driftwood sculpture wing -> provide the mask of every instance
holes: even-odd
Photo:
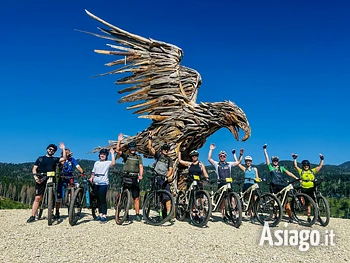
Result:
[[[146,38],[132,34],[110,24],[87,11],[88,15],[108,27],[107,29],[99,28],[105,35],[92,34],[99,37],[115,41],[118,45],[106,44],[113,50],[95,50],[96,53],[121,56],[122,57],[105,65],[110,66],[119,66],[118,69],[100,75],[123,73],[129,73],[129,75],[118,80],[115,84],[131,84],[131,86],[119,91],[120,94],[129,93],[121,98],[118,102],[137,102],[126,109],[136,109],[135,113],[140,114],[142,118],[148,118],[159,121],[165,119],[174,112],[195,103],[197,95],[198,89],[201,83],[201,76],[194,70],[186,67],[180,66],[180,62],[183,56],[183,51],[179,48],[173,45],[163,42]]]

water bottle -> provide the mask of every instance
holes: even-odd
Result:
[[[86,206],[89,207],[90,207],[90,196],[89,187],[87,183],[87,180],[85,179],[83,180],[84,184],[84,188],[86,197]]]

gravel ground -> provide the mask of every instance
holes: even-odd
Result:
[[[113,210],[108,211],[109,217],[106,223],[95,222],[87,209],[86,214],[75,227],[69,226],[66,209],[62,209],[62,222],[47,226],[47,220],[41,220],[28,224],[26,222],[30,215],[30,210],[0,210],[0,262],[91,262],[95,261],[104,262],[114,261],[119,262],[248,262],[264,262],[275,260],[286,262],[345,262],[350,261],[350,253],[348,249],[350,245],[349,231],[350,227],[350,220],[332,218],[330,224],[326,228],[316,225],[311,228],[302,227],[295,224],[287,224],[283,221],[271,231],[292,229],[301,230],[317,230],[324,234],[326,230],[335,232],[334,246],[311,246],[307,252],[301,252],[297,246],[269,246],[266,241],[264,246],[259,245],[260,238],[263,230],[263,226],[244,221],[239,230],[220,221],[220,214],[214,213],[206,228],[198,228],[186,222],[177,221],[157,227],[134,221],[128,224],[120,226],[115,224]],[[324,241],[322,234],[320,242]],[[130,215],[135,215],[133,210]]]

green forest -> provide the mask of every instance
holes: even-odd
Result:
[[[23,163],[19,164],[7,163],[0,163],[0,209],[8,209],[29,208],[34,200],[35,184],[33,177],[31,174],[33,163]],[[320,172],[315,176],[318,178],[323,178],[324,181],[319,188],[324,196],[328,198],[331,210],[331,215],[335,217],[350,218],[349,214],[350,200],[350,161],[339,165],[324,165]],[[120,188],[121,179],[118,172],[122,170],[122,164],[118,164],[111,170],[110,177],[110,188],[107,195],[107,199],[110,206],[113,206],[117,194]],[[267,168],[265,164],[255,165],[258,169],[260,178],[264,178],[269,182],[270,177]],[[149,187],[149,180],[147,176],[150,172],[149,167],[145,167],[145,174],[144,178],[140,183],[141,191],[144,193]],[[78,160],[79,164],[86,171],[91,171],[95,161],[89,160]],[[232,178],[239,179],[243,177],[243,172],[237,167],[232,168]],[[295,174],[292,161],[281,161],[280,165],[287,167],[285,168]],[[215,179],[216,177],[213,166],[206,166],[207,170],[211,178]],[[260,185],[263,191],[268,191],[268,185],[262,182]],[[238,186],[234,184],[234,189],[237,190]],[[315,167],[316,163],[310,166]]]

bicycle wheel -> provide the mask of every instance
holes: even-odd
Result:
[[[67,207],[68,211],[69,214],[70,205],[73,198],[74,190],[73,192],[73,187],[69,187],[69,185],[66,189],[64,198],[63,200],[63,204]]]
[[[211,216],[212,208],[212,206],[209,193],[204,190],[194,191],[193,199],[191,201],[190,210],[191,208],[190,214],[190,218],[192,223],[197,226],[205,226]]]
[[[54,197],[54,191],[53,187],[48,187],[48,218],[48,225],[51,226],[53,222],[53,214],[55,198]]]
[[[241,202],[240,198],[238,194],[234,192],[229,192],[225,200],[225,212],[226,216],[231,224],[237,228],[241,225],[242,221],[242,209]]]
[[[323,196],[319,196],[317,197],[318,213],[318,219],[320,223],[321,226],[326,226],[329,224],[330,218],[330,210],[329,205],[327,199]]]
[[[257,198],[254,210],[255,215],[258,221],[263,225],[267,222],[271,228],[275,226],[280,222],[282,215],[282,209],[281,204],[279,199],[272,194],[268,193],[264,193],[266,194],[263,194]]]
[[[166,190],[157,190],[159,191],[149,193],[143,205],[143,215],[146,222],[152,225],[157,226],[162,224],[168,221],[172,218],[174,211],[174,199],[172,195]],[[166,208],[166,203],[169,200],[170,202],[171,209],[168,214]]]
[[[181,191],[179,191],[176,198],[175,209],[176,215],[176,219],[180,221],[184,221],[186,217],[187,214],[186,207],[187,206],[186,201],[185,192]]]
[[[118,225],[121,225],[127,219],[129,208],[131,201],[131,195],[130,191],[126,189],[127,190],[123,190],[122,194],[120,196],[117,201],[116,207],[115,220]]]
[[[318,210],[314,201],[309,195],[302,193],[297,193],[293,198],[291,201],[291,209],[293,218],[301,225],[306,226],[312,226],[316,221],[318,217]]]
[[[84,191],[82,188],[78,188],[75,192],[69,207],[69,224],[73,227],[82,216],[82,213],[81,213],[83,205],[84,199]]]

